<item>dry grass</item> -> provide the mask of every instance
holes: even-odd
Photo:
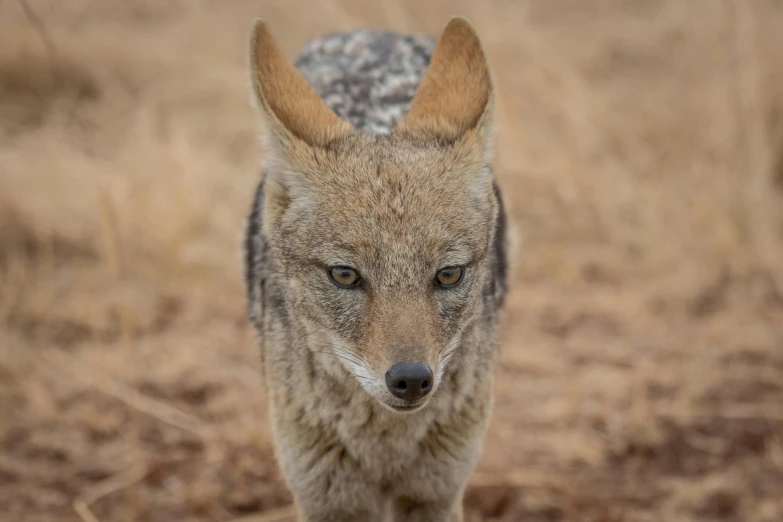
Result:
[[[500,92],[497,174],[506,193],[521,244],[507,313],[497,404],[483,459],[467,493],[468,520],[543,521],[708,521],[777,522],[783,519],[783,74],[783,5],[772,0],[734,1],[558,0],[485,2],[320,0],[305,7],[286,1],[29,0],[0,3],[0,519],[11,521],[291,521],[290,500],[273,460],[253,337],[244,317],[238,241],[258,171],[257,121],[249,107],[244,67],[247,31],[254,16],[264,15],[292,58],[302,42],[326,31],[368,26],[435,34],[452,14],[468,15],[483,36]]]

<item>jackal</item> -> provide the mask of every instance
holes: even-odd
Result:
[[[448,22],[437,43],[425,38],[373,31],[334,34],[308,44],[295,67],[286,60],[263,21],[256,21],[251,38],[250,73],[253,94],[265,122],[266,151],[262,177],[246,226],[246,272],[249,315],[259,335],[277,456],[303,522],[462,521],[462,493],[478,456],[492,408],[493,365],[500,311],[506,290],[506,223],[500,193],[491,168],[493,89],[488,65],[474,28],[460,17]]]

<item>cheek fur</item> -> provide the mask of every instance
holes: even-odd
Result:
[[[298,279],[297,283],[300,287],[307,286],[297,293],[303,296],[297,307],[319,326],[325,330],[334,332],[347,341],[356,342],[361,338],[364,313],[366,307],[367,295],[360,289],[342,289],[333,284],[325,274],[310,274],[305,278]]]
[[[440,289],[436,290],[436,300],[441,321],[444,329],[445,337],[451,337],[458,331],[462,324],[473,312],[480,295],[480,281],[476,278],[467,279],[467,274],[466,279],[457,287],[450,289]]]

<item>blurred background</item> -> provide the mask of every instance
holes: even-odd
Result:
[[[239,243],[259,171],[258,119],[249,103],[245,53],[252,19],[264,16],[292,60],[304,42],[327,32],[367,27],[436,35],[451,15],[466,15],[478,29],[493,69],[499,97],[496,171],[520,242],[505,319],[495,410],[484,453],[466,493],[467,521],[697,521],[780,522],[783,518],[783,20],[783,2],[758,0],[337,1],[193,0],[3,0],[0,4],[0,521],[292,522],[292,502],[274,461],[254,335],[245,317]]]

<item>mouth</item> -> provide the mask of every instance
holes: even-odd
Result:
[[[425,401],[419,403],[408,405],[387,405],[392,409],[397,412],[406,413],[411,413],[417,411],[421,409],[425,406],[427,402]]]

